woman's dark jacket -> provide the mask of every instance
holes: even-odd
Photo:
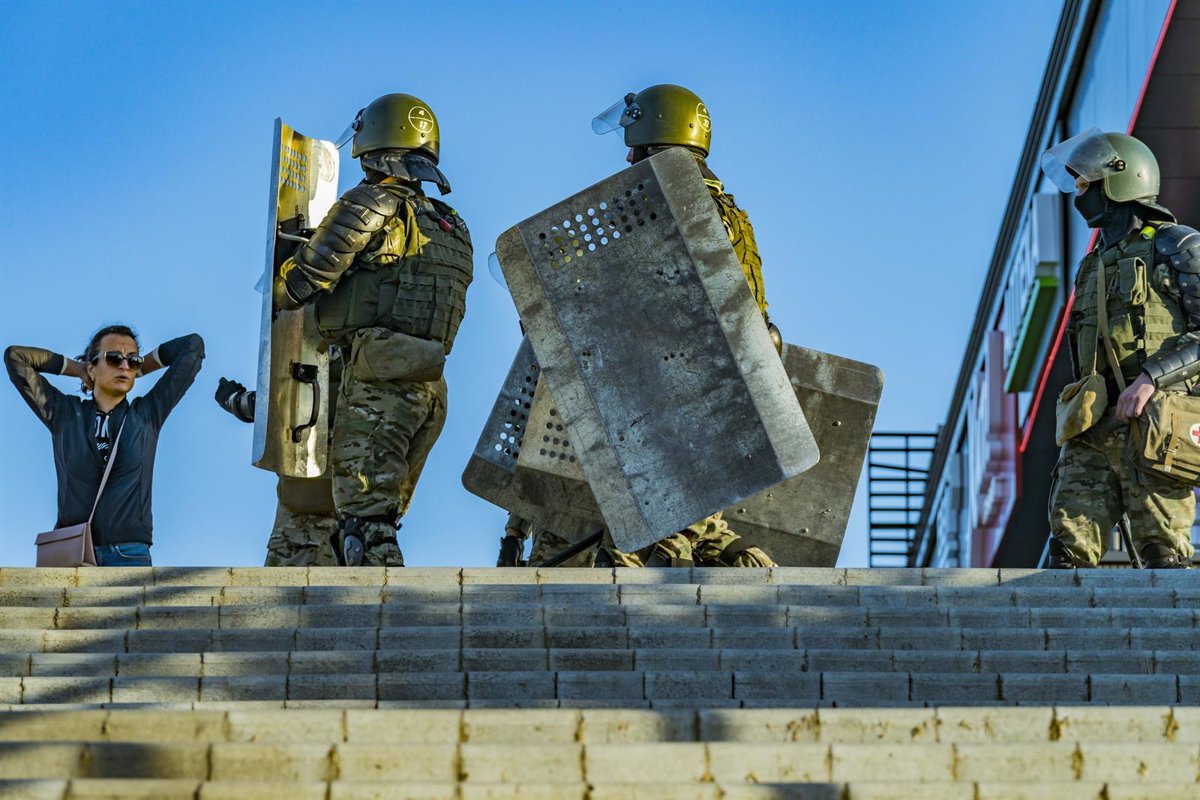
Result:
[[[149,392],[131,401],[125,399],[110,413],[109,430],[113,438],[124,423],[115,462],[93,521],[93,543],[100,545],[134,542],[152,544],[152,478],[158,435],[167,416],[191,385],[204,359],[204,345],[200,335],[192,334],[163,343],[157,350],[157,360],[167,368]],[[40,348],[9,346],[3,355],[10,379],[37,416],[51,432],[58,487],[58,518],[55,528],[86,522],[91,511],[105,466],[94,438],[95,401],[67,395],[52,386],[40,373],[62,374],[65,357]]]

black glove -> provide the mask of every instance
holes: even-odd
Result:
[[[255,414],[255,392],[247,390],[245,386],[236,381],[221,378],[215,394],[215,400],[222,408],[243,422],[253,423]]]

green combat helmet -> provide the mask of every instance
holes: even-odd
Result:
[[[421,100],[411,95],[398,93],[381,96],[359,112],[354,121],[338,140],[339,148],[353,137],[351,157],[358,158],[380,150],[405,150],[421,152],[432,160],[434,164],[438,163],[440,138],[437,120],[430,108]]]
[[[1064,193],[1073,193],[1077,190],[1076,177],[1083,178],[1091,184],[1102,183],[1104,195],[1115,203],[1133,202],[1173,219],[1169,211],[1157,203],[1160,186],[1160,170],[1156,159],[1151,150],[1137,138],[1122,133],[1105,133],[1093,127],[1051,148],[1042,155],[1041,168],[1048,178]]]
[[[711,121],[707,107],[696,94],[681,86],[670,84],[658,84],[637,93],[631,93],[592,120],[593,131],[599,135],[623,128],[625,144],[630,147],[641,147],[679,145],[697,149],[704,156],[708,155],[711,142]]]

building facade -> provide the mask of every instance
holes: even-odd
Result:
[[[1107,131],[1126,131],[1146,142],[1157,155],[1164,178],[1160,199],[1184,223],[1200,227],[1200,0],[1066,0],[1056,33],[952,399],[931,460],[924,500],[907,559],[911,566],[1034,566],[1040,561],[1049,531],[1046,512],[1052,469],[1059,453],[1054,440],[1054,405],[1059,390],[1072,379],[1064,332],[1077,264],[1093,245],[1093,233],[1038,167],[1040,154],[1053,144],[1094,126]]]

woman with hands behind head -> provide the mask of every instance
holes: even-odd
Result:
[[[149,566],[152,540],[152,476],[158,436],[165,419],[190,386],[200,369],[205,349],[200,335],[192,334],[168,341],[142,357],[135,333],[125,325],[111,325],[96,331],[82,356],[75,360],[42,348],[9,346],[3,354],[9,377],[30,407],[51,432],[57,480],[58,529],[88,520],[108,460],[119,433],[120,443],[111,473],[91,524],[98,566]],[[79,377],[89,398],[71,397],[55,388],[43,374]],[[147,393],[130,401],[126,398],[138,377],[164,367],[167,371]]]

